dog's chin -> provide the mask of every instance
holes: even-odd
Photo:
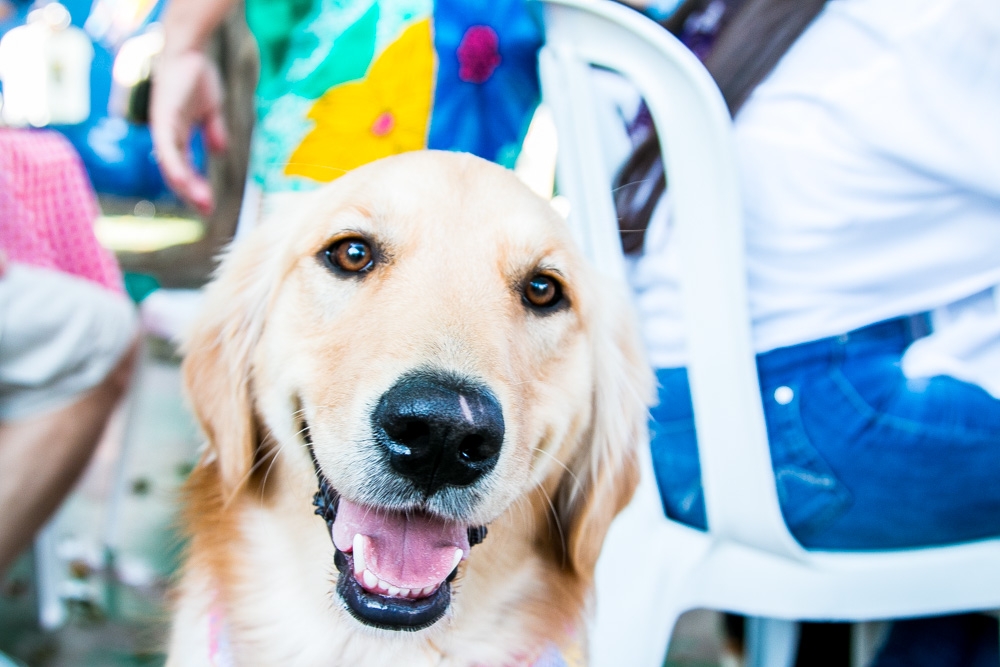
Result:
[[[449,576],[447,580],[428,596],[414,599],[389,596],[366,590],[353,574],[354,570],[353,556],[337,549],[335,558],[335,562],[340,573],[336,589],[350,614],[361,623],[384,630],[413,632],[425,629],[433,625],[445,615],[451,603],[451,591],[450,584],[457,572],[457,568]]]

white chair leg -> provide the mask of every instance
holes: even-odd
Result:
[[[665,606],[656,596],[663,594],[663,588],[654,586],[644,590],[641,586],[627,587],[622,585],[620,573],[614,577],[614,586],[610,585],[609,576],[598,568],[596,594],[597,602],[593,625],[589,628],[589,666],[594,667],[618,667],[625,664],[631,667],[660,667],[664,662],[672,634],[682,610]]]
[[[680,615],[692,606],[684,584],[690,581],[710,544],[707,540],[697,539],[685,546],[681,537],[664,532],[665,519],[653,471],[649,450],[640,453],[643,475],[631,502],[618,516],[609,529],[595,573],[595,608],[589,634],[589,664],[593,667],[659,667],[663,665],[673,629]],[[662,556],[672,548],[678,557],[666,568]]]
[[[38,617],[40,626],[47,631],[57,629],[66,621],[67,612],[59,593],[61,579],[59,561],[56,555],[55,537],[53,524],[51,522],[40,530],[35,539],[33,548],[34,562],[34,573],[38,604]]]
[[[871,664],[886,638],[891,623],[883,621],[854,623],[851,628],[851,667],[866,667]]]
[[[629,506],[612,526],[595,572],[595,611],[589,634],[589,664],[593,667],[662,667],[671,636],[678,618],[685,609],[683,596],[669,583],[686,580],[683,571],[667,571],[655,556],[661,553],[662,545],[647,546],[643,549],[632,548],[635,542],[627,537],[636,534],[636,524],[648,520],[641,507]],[[645,573],[639,585],[623,576],[622,563],[628,563],[634,572]]]
[[[758,617],[747,617],[746,622],[746,632],[745,636],[746,648],[745,667],[794,667],[799,641],[800,629],[798,622]]]
[[[587,664],[591,667],[619,667],[626,665],[637,667],[641,665],[652,667],[659,667],[665,663],[672,637],[681,613],[675,613],[663,614],[661,609],[657,609],[658,614],[653,632],[658,637],[666,636],[664,641],[638,642],[630,654],[622,656],[620,651],[613,648],[621,648],[622,643],[616,642],[612,648],[604,638],[591,639],[589,660]]]

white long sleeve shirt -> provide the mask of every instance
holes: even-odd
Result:
[[[750,97],[735,119],[735,137],[743,190],[749,295],[756,349],[760,352],[835,335],[890,318],[937,309],[1000,284],[1000,0],[832,0]],[[652,360],[658,368],[684,365],[683,329],[669,221],[669,196],[658,208],[649,227],[643,256],[634,262],[631,272]]]

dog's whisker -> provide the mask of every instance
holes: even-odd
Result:
[[[548,521],[554,522],[557,534],[564,553],[567,546],[567,542],[566,535],[564,531],[557,511],[549,493],[542,485],[539,488],[550,510],[547,514]]]
[[[523,496],[518,496],[515,500],[514,505],[520,513],[521,521],[526,525],[532,525],[532,516],[530,510],[530,506],[528,505],[527,498]]]
[[[260,498],[263,502],[263,495],[267,485],[267,483],[270,473],[278,459],[278,457],[282,451],[285,445],[279,443],[277,449],[270,450],[271,452],[270,457],[270,462],[264,474],[260,489]]]
[[[269,474],[271,468],[276,460],[279,453],[286,445],[278,441],[269,430],[261,439],[259,445],[258,450],[267,449],[267,453],[259,459],[253,463],[243,476],[238,481],[236,485],[237,489],[241,487],[266,463],[270,463],[267,473]],[[224,503],[224,508],[229,508],[235,497],[231,495]],[[267,480],[267,474],[265,474],[261,490],[262,493]],[[278,448],[273,450],[273,444],[277,444]]]
[[[266,455],[253,463],[243,476],[240,478],[235,486],[235,491],[227,497],[223,504],[223,509],[229,509],[234,501],[239,497],[239,489],[245,485],[246,483],[254,474],[270,457],[270,455]]]
[[[515,382],[510,382],[510,386],[522,386],[532,384],[540,384],[544,385],[547,384],[544,380],[536,378],[528,378],[523,380]]]
[[[612,189],[612,194],[616,194],[620,191],[629,187],[646,184],[652,181],[659,180],[652,178],[645,178],[643,179],[639,179],[625,183],[620,184],[615,188]]]
[[[271,448],[267,457],[254,465],[251,471],[251,475],[255,469],[266,460],[271,460],[266,471],[265,471],[260,490],[261,500],[263,500],[263,496],[270,473],[278,459],[279,455],[290,446],[308,449],[309,446],[301,436],[307,433],[308,429],[307,424],[294,433],[296,437],[290,442],[280,442],[270,430],[261,441],[261,448],[270,445]],[[301,409],[292,414],[304,412]],[[276,443],[277,449],[272,448]]]
[[[553,461],[559,465],[571,478],[572,476],[575,485],[579,485],[579,480],[576,473],[554,455],[542,448],[535,446],[532,450],[546,455]]]

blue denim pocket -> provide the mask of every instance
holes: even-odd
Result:
[[[849,509],[853,502],[853,496],[813,445],[803,425],[800,409],[800,386],[788,384],[764,391],[766,419],[779,500],[783,516],[790,531],[801,542],[808,542],[810,538],[822,532]]]
[[[880,358],[873,357],[832,367],[827,375],[835,392],[827,392],[823,416],[806,411],[804,420],[814,431],[825,459],[838,471],[838,477],[850,488],[855,502],[846,514],[815,541],[817,547],[839,549],[889,549],[953,543],[1000,535],[1000,485],[995,484],[1000,470],[1000,403],[980,388],[943,375],[916,382],[905,379],[894,357]]]

